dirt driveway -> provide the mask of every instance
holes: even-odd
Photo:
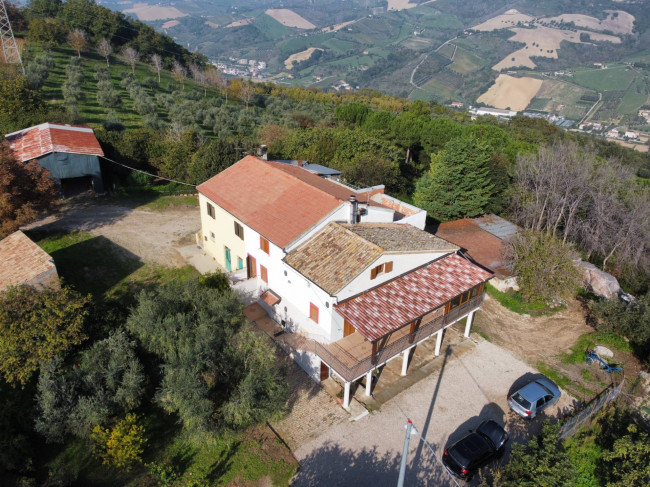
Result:
[[[93,199],[72,199],[64,203],[60,212],[37,221],[25,227],[23,229],[47,232],[70,231],[79,231],[88,232],[96,236],[103,236],[141,258],[145,262],[153,263],[171,267],[181,266],[186,264],[176,249],[182,241],[188,242],[200,228],[200,215],[197,207],[190,206],[176,207],[161,211],[150,210],[145,207],[135,208]]]
[[[486,419],[492,419],[506,425],[512,442],[526,442],[540,427],[544,416],[527,421],[511,413],[507,405],[507,395],[529,380],[540,376],[535,370],[504,349],[480,338],[473,349],[461,355],[456,354],[453,348],[448,348],[437,360],[441,361],[440,369],[384,404],[380,410],[355,422],[344,421],[332,427],[316,439],[300,446],[294,452],[302,466],[294,479],[294,486],[340,486],[354,485],[391,486],[396,485],[403,445],[407,417],[412,420],[416,428],[429,443],[430,447],[413,436],[410,444],[407,473],[405,485],[456,485],[441,465],[440,459],[446,445],[459,439]],[[564,393],[560,402],[546,413],[551,416],[572,405],[573,399]],[[476,477],[470,485],[478,485],[479,481]],[[508,458],[509,448],[504,460]]]

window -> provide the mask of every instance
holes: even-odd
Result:
[[[243,227],[239,223],[235,221],[234,224],[234,231],[237,236],[241,239],[243,240],[244,238],[244,231]]]
[[[260,249],[266,253],[269,254],[269,241],[263,237],[261,235],[260,238]]]
[[[239,257],[237,259],[237,269],[239,270],[243,269],[243,259]]]
[[[215,236],[214,232],[210,232],[210,237],[211,241],[215,242],[216,237]]]
[[[214,206],[209,203],[206,203],[207,213],[211,218],[215,219],[215,210]]]
[[[318,323],[318,317],[319,311],[317,306],[316,306],[312,303],[310,303],[310,319],[316,323]]]
[[[247,259],[247,277],[250,278],[256,277],[256,259],[248,254]]]
[[[263,281],[268,284],[268,272],[266,267],[262,265],[260,265],[260,276],[262,280]]]
[[[372,269],[371,270],[371,280],[376,278],[379,274],[391,272],[393,269],[393,262],[391,261],[392,262],[387,262],[383,264],[381,264]]]

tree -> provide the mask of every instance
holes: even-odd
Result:
[[[122,50],[122,54],[132,69],[132,74],[134,74],[135,66],[140,58],[140,53],[134,48],[129,46]]]
[[[34,17],[42,17],[51,18],[56,17],[60,10],[63,3],[62,0],[30,0],[27,4],[28,8],[26,9],[29,16],[33,18]]]
[[[241,98],[245,103],[247,109],[251,101],[255,94],[255,90],[253,85],[249,82],[247,83],[242,83],[240,94]]]
[[[89,296],[85,297],[70,288],[65,286],[60,289],[46,289],[39,291],[29,286],[9,287],[0,297],[0,372],[8,383],[25,385],[41,364],[79,344],[86,338],[82,330],[88,313]]]
[[[527,446],[517,443],[513,445],[509,463],[495,472],[491,485],[502,487],[572,486],[576,475],[570,459],[560,441],[558,436],[559,424],[551,424],[546,421],[540,434],[532,438]]]
[[[66,34],[66,29],[60,22],[52,18],[36,18],[30,21],[28,31],[28,39],[42,44],[48,49],[64,41]]]
[[[163,375],[157,399],[165,410],[177,413],[188,431],[204,431],[224,426],[239,427],[266,419],[283,408],[286,386],[282,371],[276,367],[274,352],[263,339],[243,329],[242,302],[232,290],[212,289],[201,285],[197,278],[185,281],[170,283],[153,292],[142,292],[127,322],[128,329],[138,337],[145,349],[159,358]]]
[[[110,55],[112,54],[113,50],[111,44],[107,39],[103,39],[99,44],[97,47],[98,52],[106,59],[107,67],[110,66],[109,61]]]
[[[91,436],[95,443],[92,451],[103,460],[103,464],[110,465],[129,472],[134,463],[142,463],[141,456],[147,441],[144,436],[145,430],[143,426],[138,424],[136,414],[127,414],[125,418],[119,422],[111,429],[105,429],[98,425],[94,427]]]
[[[399,164],[377,153],[364,151],[359,153],[342,169],[342,178],[353,184],[361,186],[373,186],[383,184],[387,187],[394,188],[399,187],[400,171]]]
[[[432,155],[430,170],[417,182],[414,197],[415,204],[426,210],[431,217],[443,222],[459,218],[472,217],[484,214],[494,190],[494,186],[490,178],[489,162],[493,152],[485,143],[469,138],[459,138],[448,142],[440,153]]]
[[[156,53],[151,56],[151,61],[152,67],[157,73],[158,77],[158,81],[160,84],[160,73],[163,67],[163,62],[162,57],[158,54]]]
[[[581,282],[581,276],[580,272],[574,263],[575,256],[573,251],[569,245],[564,244],[549,233],[530,230],[521,230],[511,240],[507,250],[507,257],[512,263],[522,297],[528,301],[537,301],[551,303],[560,298],[565,298],[572,295],[577,289]]]
[[[192,156],[188,168],[189,179],[192,183],[199,184],[209,179],[230,166],[238,160],[238,152],[234,143],[222,138],[215,139],[210,139],[203,144]]]
[[[0,239],[15,231],[22,225],[29,223],[38,217],[41,212],[54,210],[59,197],[59,193],[55,181],[49,177],[49,172],[39,166],[35,160],[24,163],[17,161],[7,143],[1,143],[0,151]]]
[[[175,81],[176,81],[182,85],[182,90],[184,90],[184,82],[187,75],[186,69],[181,63],[175,60],[172,66],[172,75]]]
[[[68,34],[68,42],[73,49],[77,52],[79,59],[80,57],[80,52],[87,50],[88,44],[87,35],[84,30],[79,29],[75,29]]]
[[[98,341],[89,349],[83,352],[80,359],[75,364],[66,364],[60,356],[44,364],[38,381],[36,398],[39,412],[36,424],[36,430],[45,436],[48,441],[62,441],[66,436],[71,434],[80,438],[88,438],[94,426],[110,424],[117,418],[136,409],[139,405],[143,392],[144,374],[135,352],[135,345],[123,330],[118,330],[105,339]]]

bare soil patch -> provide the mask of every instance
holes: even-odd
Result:
[[[530,22],[535,19],[532,16],[521,13],[517,9],[512,9],[502,14],[494,17],[472,28],[472,29],[482,31],[490,31],[513,27],[517,26],[519,22],[525,23]]]
[[[219,27],[219,24],[213,23],[215,22],[207,21],[206,20],[205,25],[211,26],[209,27],[215,28],[215,29]]]
[[[242,19],[231,23],[226,26],[227,28],[231,28],[236,27],[247,25],[253,22],[253,18],[250,18],[246,19]]]
[[[499,75],[494,85],[489,88],[487,92],[480,96],[477,101],[502,109],[509,109],[517,111],[524,110],[535,96],[542,85],[543,81],[538,79],[525,77],[521,78],[516,78],[503,74]]]
[[[288,27],[294,27],[302,29],[314,29],[316,26],[291,10],[287,9],[268,9],[264,12],[275,20]]]
[[[132,13],[136,15],[139,20],[145,21],[149,21],[179,18],[189,15],[174,7],[167,7],[145,4],[147,3],[135,3],[132,8],[124,10],[125,13]]]
[[[330,26],[326,27],[321,30],[322,32],[327,33],[332,32],[336,32],[347,26],[357,22],[357,20],[353,20]]]
[[[608,16],[604,21],[594,17],[578,14],[563,14],[558,16],[541,19],[540,22],[549,23],[553,21],[557,22],[568,23],[572,22],[577,26],[586,28],[592,30],[601,31],[608,30],[614,33],[623,34],[632,34],[635,17],[624,11],[605,10]]]
[[[180,24],[180,21],[176,20],[173,20],[166,22],[163,24],[162,23],[162,28],[167,29],[174,27]]]
[[[304,51],[298,52],[300,53],[295,53],[288,57],[284,62],[285,68],[289,70],[293,68],[294,63],[303,61],[309,59],[315,51],[323,51],[319,48],[310,47]]]
[[[620,140],[615,140],[613,141],[622,146],[634,149],[634,150],[639,152],[646,153],[649,151],[649,146],[645,144],[639,144],[631,143]]]

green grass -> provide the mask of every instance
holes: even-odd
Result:
[[[600,69],[578,70],[574,71],[574,81],[579,85],[602,92],[607,91],[612,91],[625,90],[634,80],[638,76],[636,72],[632,70],[626,70],[625,66],[617,66],[606,69]]]
[[[641,78],[636,78],[623,97],[617,109],[618,113],[625,115],[626,114],[636,114],[639,108],[645,104],[648,99],[647,87],[645,81]]]
[[[502,292],[498,290],[488,282],[486,286],[486,291],[490,297],[494,298],[504,307],[518,314],[525,314],[533,316],[540,316],[553,314],[565,308],[563,307],[550,308],[542,302],[535,302],[529,303],[523,300],[518,293],[511,294]]]
[[[453,62],[449,67],[452,70],[462,74],[467,74],[477,70],[483,67],[487,64],[487,61],[472,53],[458,46]]]
[[[562,362],[568,364],[576,364],[585,362],[585,349],[592,348],[596,345],[601,345],[621,351],[626,352],[632,352],[630,345],[621,337],[613,333],[606,333],[597,332],[581,335],[571,349],[571,353],[564,353],[561,358]]]
[[[560,388],[566,389],[574,383],[564,374],[558,372],[543,362],[539,362],[536,367],[541,373],[550,379],[557,384]]]

